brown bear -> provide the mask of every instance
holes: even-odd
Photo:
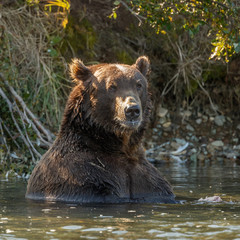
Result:
[[[26,197],[30,199],[87,203],[92,202],[113,203],[136,202],[175,203],[174,195],[170,184],[162,177],[157,169],[150,163],[146,159],[142,143],[143,134],[150,116],[151,104],[146,77],[149,70],[149,61],[147,57],[143,56],[137,59],[135,65],[113,64],[100,64],[87,67],[78,59],[74,59],[70,67],[70,74],[76,84],[69,96],[58,136],[50,149],[46,152],[33,171],[28,183]]]

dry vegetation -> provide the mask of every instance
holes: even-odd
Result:
[[[230,111],[240,104],[239,55],[229,63],[208,61],[211,53],[211,41],[208,37],[208,30],[204,26],[193,39],[185,32],[174,30],[164,35],[156,35],[148,25],[143,23],[139,28],[138,21],[123,7],[118,9],[118,18],[114,20],[108,18],[112,10],[111,1],[94,0],[90,1],[86,0],[81,1],[81,7],[78,0],[71,0],[72,7],[67,24],[66,13],[62,12],[64,8],[59,12],[59,8],[45,8],[41,5],[30,6],[18,1],[8,5],[0,4],[0,112],[0,173],[12,170],[19,173],[30,172],[35,163],[53,140],[58,128],[70,85],[65,57],[69,60],[75,56],[81,58],[85,63],[104,62],[122,62],[130,64],[140,55],[144,54],[150,56],[152,69],[151,82],[154,102],[157,110],[159,104],[174,111],[181,107],[186,108],[190,105],[197,109],[196,111],[205,111],[207,105],[215,112]],[[63,29],[63,23],[68,25]]]
[[[3,147],[1,151],[1,161],[3,168],[7,166],[11,168],[11,164],[15,161],[23,161],[24,165],[28,166],[29,162],[35,162],[42,154],[42,148],[47,148],[54,138],[54,135],[44,127],[41,121],[47,126],[51,126],[51,131],[57,131],[61,116],[65,100],[68,94],[68,87],[70,84],[66,77],[67,69],[67,65],[64,58],[60,56],[59,52],[57,48],[61,41],[63,34],[63,30],[60,20],[56,14],[40,10],[39,6],[31,7],[27,5],[19,6],[15,7],[2,6],[1,10],[0,25],[1,32],[0,45],[1,43],[0,58],[1,63],[0,68],[1,78],[0,82],[1,108],[0,128],[2,137],[1,140]],[[22,158],[25,148],[27,153]],[[9,158],[13,159],[10,162]]]

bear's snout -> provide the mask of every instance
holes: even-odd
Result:
[[[128,94],[128,96],[124,98],[120,97],[116,98],[115,117],[115,121],[117,121],[120,125],[126,129],[130,129],[135,130],[141,125],[142,119],[142,111],[141,102],[139,98],[135,96],[129,96]]]
[[[139,118],[141,109],[140,109],[139,105],[135,104],[130,104],[132,105],[127,105],[124,110],[125,114],[127,120],[131,121],[136,120]]]
[[[125,99],[121,104],[120,102],[118,103],[120,107],[119,109],[121,113],[122,111],[122,116],[121,125],[125,127],[126,128],[130,128],[135,129],[139,127],[141,123],[142,119],[142,111],[141,106],[139,102],[139,99],[136,99],[136,97],[129,96],[125,98]],[[120,113],[119,116],[121,115]]]

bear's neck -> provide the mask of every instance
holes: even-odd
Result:
[[[94,152],[98,151],[105,152],[109,154],[124,154],[131,158],[136,158],[138,152],[141,147],[142,138],[144,133],[144,128],[140,128],[137,132],[123,132],[120,136],[115,133],[107,131],[103,128],[96,126],[92,124],[90,125],[86,119],[84,121],[78,117],[72,122],[66,120],[66,121],[63,120],[58,137],[59,140],[64,141],[65,148],[66,152],[69,147],[79,149],[84,148]],[[68,115],[63,117],[66,119],[69,119]]]
[[[66,106],[58,138],[63,143],[64,151],[68,151],[68,148],[83,149],[88,149],[94,152],[98,151],[102,151],[111,154],[111,153],[124,154],[135,159],[138,154],[142,148],[142,140],[145,130],[150,114],[150,102],[147,103],[147,107],[144,113],[143,121],[141,125],[137,131],[125,131],[121,133],[118,133],[107,130],[103,127],[97,126],[91,120],[90,122],[89,114],[86,113],[86,109],[90,109],[90,104],[86,94],[81,93],[81,97],[78,96],[80,91],[77,87],[71,94]],[[78,92],[75,95],[75,90]],[[147,100],[150,101],[150,98]]]

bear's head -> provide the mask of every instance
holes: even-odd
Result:
[[[138,131],[140,127],[146,123],[149,116],[150,106],[148,92],[148,85],[146,77],[149,71],[150,65],[148,58],[144,56],[137,59],[134,65],[116,64],[100,64],[87,67],[79,59],[74,59],[70,65],[70,75],[77,84],[70,95],[66,109],[69,114],[72,114],[71,119],[79,119],[78,123],[83,127],[96,126],[102,128],[106,131],[120,134],[127,131],[130,132]]]

